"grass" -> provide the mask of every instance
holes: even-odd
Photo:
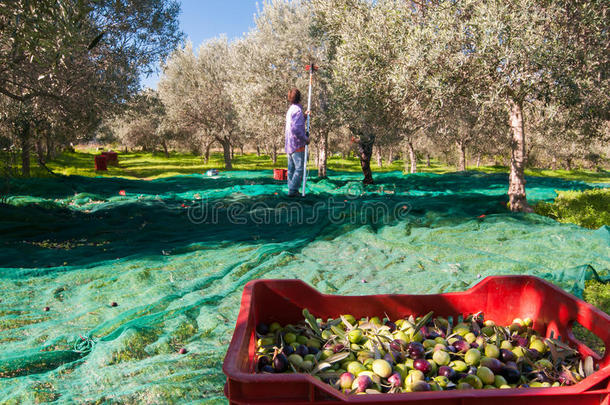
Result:
[[[119,153],[119,166],[109,166],[107,172],[96,172],[94,168],[94,156],[99,153],[94,149],[80,149],[75,152],[64,152],[46,165],[57,174],[69,175],[121,177],[135,179],[152,179],[185,174],[202,173],[211,168],[224,169],[223,155],[219,153],[212,153],[207,165],[201,156],[184,153],[172,152],[167,159],[163,153],[149,153],[141,152]],[[559,178],[589,182],[610,183],[610,172],[606,171],[597,172],[593,171],[577,170],[568,171],[564,170],[526,169],[526,175]],[[265,155],[247,154],[235,156],[233,160],[233,170],[268,170],[287,166],[286,156],[282,154],[278,156],[278,161],[274,164],[271,158]],[[359,160],[355,157],[342,158],[338,156],[331,156],[328,160],[328,168],[332,170],[354,172],[361,172]],[[418,172],[443,174],[457,171],[455,167],[432,160],[429,167],[423,162],[418,162]],[[400,159],[388,164],[384,161],[383,167],[378,167],[374,158],[370,165],[374,172],[404,171],[404,162]],[[504,166],[483,166],[481,167],[468,167],[468,170],[486,173],[508,173],[508,168]],[[36,163],[36,159],[32,158],[32,177],[47,177],[51,175]],[[312,158],[309,164],[311,169],[316,169]]]
[[[610,171],[605,170],[595,171],[578,169],[572,170],[557,170],[534,168],[527,168],[525,171],[526,176],[548,177],[555,178],[560,178],[568,180],[580,181],[594,183],[610,183]],[[508,167],[504,166],[484,166],[479,168],[473,167],[468,167],[468,170],[473,170],[488,173],[508,173],[509,171]]]
[[[558,191],[558,195],[553,203],[539,202],[535,207],[535,212],[541,215],[547,216],[563,223],[573,223],[586,228],[596,229],[604,225],[610,226],[610,189],[594,189],[583,191]]]

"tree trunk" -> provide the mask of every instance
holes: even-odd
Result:
[[[211,147],[213,145],[213,141],[211,141],[205,144],[203,152],[204,164],[208,164],[210,155]]]
[[[224,137],[225,138],[216,137],[216,140],[222,145],[225,165],[225,169],[227,170],[231,170],[232,168],[231,153],[231,144],[228,138]]]
[[[327,178],[327,168],[328,136],[328,132],[324,131],[322,135],[322,140],[319,151],[320,153],[318,165],[318,178]]]
[[[55,158],[55,154],[53,141],[49,135],[45,135],[45,139],[46,157],[45,161],[49,161]]]
[[[20,139],[21,147],[22,173],[23,177],[30,177],[30,160],[31,138],[31,128],[29,122],[24,122],[19,135]]]
[[[426,155],[426,167],[430,167],[431,166],[430,159],[430,155],[428,152]]]
[[[476,163],[476,167],[478,168],[480,167],[481,159],[481,153],[479,153],[477,154]]]
[[[567,170],[572,170],[572,158],[568,157],[566,159],[566,166]]]
[[[551,168],[553,170],[557,170],[557,160],[555,156],[552,157]]]
[[[277,147],[274,145],[272,148],[272,160],[274,164],[277,164]]]
[[[258,157],[262,156],[261,155],[260,147],[258,146],[256,146],[256,152]]]
[[[416,173],[417,169],[417,158],[414,147],[411,141],[407,143],[408,148],[410,163],[410,173]]]
[[[511,140],[511,155],[508,193],[511,212],[534,212],[527,202],[526,196],[524,171],[525,161],[525,141],[524,122],[522,104],[513,100],[509,100],[510,114]]]
[[[234,159],[234,145],[233,145],[229,143],[230,153],[231,160],[232,159]]]
[[[161,144],[162,147],[166,158],[168,158],[170,157],[169,152],[166,141],[162,141]]]
[[[45,155],[43,146],[41,138],[36,141],[36,151],[38,159],[38,160],[44,164],[45,163]]]
[[[458,167],[458,171],[465,171],[466,169],[466,163],[465,146],[464,142],[458,141],[456,143],[458,148],[459,162]]]
[[[370,165],[370,161],[372,156],[374,140],[374,137],[371,136],[369,139],[363,140],[362,137],[358,143],[359,155],[362,170],[364,175],[363,184],[374,184],[372,173]]]
[[[241,155],[244,156],[244,146],[243,144],[239,144],[241,145],[239,146]]]
[[[389,150],[388,156],[388,160],[387,160],[389,165],[391,165],[393,163],[394,159],[394,152],[392,147],[390,147]]]
[[[379,168],[383,167],[382,157],[381,152],[381,148],[382,147],[378,146],[375,148],[376,150],[377,165]]]

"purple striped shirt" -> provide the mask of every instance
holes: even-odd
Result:
[[[285,150],[287,154],[293,153],[306,145],[307,139],[305,127],[306,119],[301,106],[297,104],[292,104],[288,110],[286,115],[285,136]]]

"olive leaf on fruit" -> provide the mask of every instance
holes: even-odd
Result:
[[[321,331],[319,327],[315,318],[307,309],[304,309],[302,313],[305,319],[305,321],[312,330],[316,335],[321,337]]]
[[[336,326],[331,326],[331,328],[332,332],[340,338],[343,339],[345,338],[345,332],[341,330],[341,329]]]
[[[433,315],[434,313],[435,312],[431,311],[428,313],[420,319],[417,323],[414,328],[415,332],[413,333],[417,333],[423,326],[427,324],[427,323]]]
[[[346,327],[346,331],[347,329],[348,331],[354,328],[355,326],[349,323],[346,318],[342,315],[341,314],[340,318],[343,323]]]

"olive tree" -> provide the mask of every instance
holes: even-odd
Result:
[[[483,2],[469,0],[452,4],[438,9],[436,26],[453,31],[452,35],[445,36],[443,46],[451,47],[459,44],[455,54],[466,55],[475,63],[470,65],[475,67],[467,77],[470,83],[483,82],[488,91],[480,95],[490,104],[505,103],[510,131],[509,141],[511,153],[508,195],[511,211],[531,211],[526,199],[524,169],[526,161],[525,105],[541,99],[553,99],[573,107],[578,103],[577,96],[594,83],[603,86],[599,69],[603,45],[600,39],[609,35],[602,17],[607,14],[607,6],[598,1],[581,7],[574,2],[544,2],[533,0],[506,2],[498,0]],[[576,24],[578,33],[571,36],[565,32],[568,23]],[[580,35],[589,41],[588,48],[575,39]],[[597,61],[597,69],[589,70],[584,66],[591,65],[586,61]],[[572,7],[578,7],[581,13],[571,14]]]
[[[293,87],[299,88],[303,96],[302,103],[306,104],[309,73],[304,68],[311,63],[322,66],[315,77],[312,110],[312,126],[317,132],[311,133],[314,141],[317,133],[321,135],[318,141],[326,154],[328,130],[332,120],[328,120],[329,89],[325,79],[328,75],[327,50],[322,37],[313,35],[311,31],[313,22],[311,10],[303,0],[271,0],[264,1],[255,18],[255,27],[234,44],[230,85],[231,94],[236,106],[242,131],[246,133],[267,151],[276,163],[278,151],[284,144],[285,113],[288,107],[286,94]]]
[[[229,92],[230,80],[229,68],[230,64],[230,46],[225,36],[202,43],[196,56],[190,43],[175,51],[164,64],[163,73],[158,86],[160,97],[164,104],[169,118],[181,131],[187,132],[201,139],[202,148],[207,148],[212,140],[218,142],[223,148],[225,168],[232,169],[231,148],[239,135],[238,118],[234,102]]]
[[[54,144],[75,140],[77,136],[91,132],[104,114],[115,109],[138,90],[140,75],[151,71],[154,63],[168,53],[182,37],[177,25],[178,3],[173,0],[146,0],[133,3],[125,0],[92,0],[75,2],[66,0],[40,0],[33,6],[29,0],[15,0],[0,3],[0,95],[9,99],[15,113],[8,121],[22,154],[22,174],[29,175],[29,156],[33,145],[41,136],[47,140],[47,148]]]

